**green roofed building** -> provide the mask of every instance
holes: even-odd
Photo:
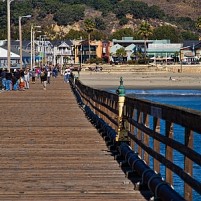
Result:
[[[180,51],[183,45],[182,43],[171,43],[167,40],[166,39],[167,43],[165,43],[165,41],[162,43],[156,40],[151,44],[148,45],[147,54],[147,55],[152,62],[157,63],[170,63],[174,61],[174,62],[178,62],[180,59]]]

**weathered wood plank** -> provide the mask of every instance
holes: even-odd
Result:
[[[78,106],[72,93],[69,85],[64,84],[62,78],[52,79],[51,84],[47,86],[47,91],[43,90],[39,80],[35,85],[32,84],[30,89],[22,92],[18,91],[5,92],[0,94],[0,170],[0,200],[25,201],[42,201],[55,201],[74,200],[78,201],[87,200],[99,201],[118,200],[132,201],[137,200],[146,200],[146,191],[143,197],[140,192],[134,191],[132,182],[126,178],[123,172],[107,148],[104,141],[97,131],[86,118],[83,112]]]

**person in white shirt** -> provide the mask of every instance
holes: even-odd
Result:
[[[47,74],[47,83],[50,84],[51,71],[52,70],[48,69]]]
[[[25,85],[25,89],[29,89],[30,85],[29,87],[30,75],[30,74],[28,69],[27,68],[24,72],[24,79]]]
[[[66,68],[66,70],[64,72],[64,82],[68,83],[69,81],[69,77],[70,79],[71,72],[70,68]]]

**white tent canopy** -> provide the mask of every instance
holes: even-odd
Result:
[[[0,48],[0,59],[3,58],[7,58],[7,49],[5,49],[1,47]],[[10,54],[11,59],[20,59],[20,55],[16,54],[12,52]]]

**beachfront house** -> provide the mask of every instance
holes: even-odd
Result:
[[[180,61],[180,49],[182,48],[183,44],[181,43],[170,43],[170,40],[156,40],[151,44],[149,44],[147,50],[147,54],[151,63],[158,64],[172,64]]]
[[[0,47],[0,68],[7,68],[7,48],[3,47]],[[11,50],[10,56],[11,60],[11,67],[18,67],[20,59],[20,55],[15,53]]]
[[[20,66],[20,55],[19,40],[15,41],[11,41],[11,50],[10,54],[11,64],[11,68],[19,68]],[[0,40],[0,68],[6,68],[7,66],[7,42],[6,40],[2,40],[1,42]],[[31,57],[30,53],[27,52],[23,50],[22,53],[22,63],[24,68],[27,64],[30,64]]]
[[[116,55],[116,50],[120,48],[124,48],[126,52],[126,58],[124,58],[124,61],[134,60],[138,60],[140,53],[142,56],[145,50],[144,44],[144,40],[133,40],[133,37],[124,37],[120,40],[114,39],[112,41],[112,45],[110,49],[110,60],[113,62],[118,59]],[[149,57],[156,58],[163,58],[163,60],[166,58],[173,59],[171,58],[175,57],[176,52],[180,52],[181,44],[171,44],[170,46],[170,40],[164,40],[147,40],[146,46],[148,58]]]
[[[74,50],[75,56],[75,63],[79,62],[84,63],[88,62],[89,58],[91,61],[95,61],[98,59],[103,59],[103,60],[108,62],[109,52],[109,42],[107,41],[101,42],[103,41],[97,40],[92,40],[91,39],[90,44],[88,40],[75,40],[74,42],[75,52]]]
[[[133,53],[135,52],[136,48],[137,48],[135,44],[132,44],[128,45],[126,48],[125,46],[125,50],[127,54],[127,61],[130,60],[131,60],[135,57],[133,57],[134,54]]]
[[[61,41],[59,40],[54,40],[56,41],[52,41],[53,49],[53,64],[59,64],[61,65],[74,63],[74,55],[73,42],[70,40]]]
[[[113,45],[110,49],[110,62],[113,63],[118,64],[119,62],[118,57],[116,53],[118,49],[125,48],[123,46],[119,44],[117,44]]]
[[[183,64],[199,64],[199,62],[201,58],[201,41],[189,40],[185,41],[184,40],[183,47],[181,49],[181,59]]]
[[[107,40],[103,40],[105,41],[102,41],[101,53],[101,57],[104,63],[109,63],[110,61],[110,53],[111,41]]]

